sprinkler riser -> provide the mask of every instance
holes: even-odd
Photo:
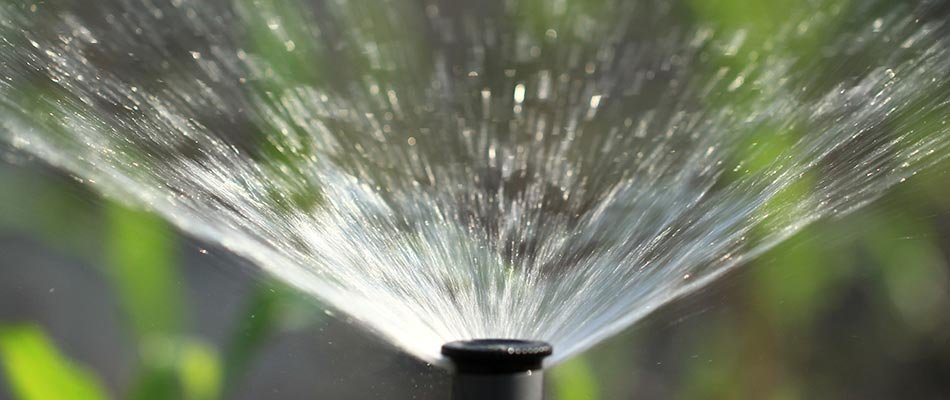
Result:
[[[447,343],[442,348],[442,353],[454,363],[455,375],[453,382],[453,400],[543,400],[543,382],[542,359],[552,353],[552,347],[545,342],[498,339],[480,339]]]
[[[543,396],[543,371],[537,370],[527,372],[508,374],[457,374],[454,379],[453,386],[453,400],[542,400]]]

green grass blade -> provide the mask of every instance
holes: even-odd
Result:
[[[20,326],[0,328],[0,355],[7,380],[15,397],[21,400],[99,400],[108,398],[95,376],[84,368],[74,364],[58,352],[54,345],[40,329],[34,326],[24,325]]]
[[[177,332],[180,327],[181,313],[181,293],[175,256],[177,251],[171,228],[159,218],[146,212],[129,209],[111,202],[107,207],[109,230],[107,240],[107,251],[112,279],[134,331],[140,339],[151,334],[169,334]]]

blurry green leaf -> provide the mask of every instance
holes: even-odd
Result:
[[[182,397],[182,390],[177,367],[179,356],[179,339],[171,336],[156,334],[151,334],[140,338],[138,343],[140,363],[129,397],[133,400],[150,400],[177,399]]]
[[[950,299],[950,278],[943,256],[933,238],[932,228],[921,220],[912,219],[909,212],[897,214],[876,216],[871,222],[875,225],[865,233],[868,252],[880,263],[883,283],[890,301],[907,323],[918,330],[925,331],[938,327],[940,322],[945,319],[946,305]]]
[[[312,298],[303,296],[278,281],[266,281],[259,284],[245,306],[242,318],[234,329],[233,336],[223,354],[225,372],[223,385],[224,397],[229,397],[227,391],[240,388],[239,382],[255,355],[259,352],[273,332],[281,328],[294,329],[303,326],[310,326],[323,320],[330,313],[320,309]]]
[[[617,335],[583,353],[595,376],[598,388],[599,398],[605,399],[609,398],[620,389],[622,393],[628,393],[639,385],[638,378],[645,369],[649,369],[654,366],[645,365],[644,361],[650,351],[649,347],[645,345],[649,339],[643,334],[649,329],[634,329]]]
[[[98,210],[94,202],[82,200],[91,194],[86,180],[70,173],[70,179],[40,169],[30,168],[29,172],[22,173],[14,169],[0,173],[0,183],[15,190],[0,190],[0,225],[10,224],[17,229],[25,230],[35,237],[44,240],[45,245],[87,258],[99,257],[96,246],[101,242]],[[16,87],[9,87],[10,104],[16,104],[5,117],[44,132],[44,140],[49,140],[64,152],[79,151],[67,121],[75,116],[74,112],[82,113],[90,110],[66,112],[60,107],[64,98],[70,95],[52,80],[28,79],[17,81]]]
[[[74,365],[59,353],[42,331],[32,326],[18,326],[14,327],[0,328],[0,354],[8,381],[17,398],[21,400],[92,400],[107,399],[105,392],[93,375],[81,367]]]
[[[214,349],[201,342],[191,341],[186,343],[180,355],[179,369],[185,400],[209,400],[217,398],[220,389],[222,374],[220,362]]]
[[[271,284],[262,283],[257,288],[249,301],[243,316],[225,353],[225,388],[231,388],[238,387],[233,382],[240,379],[250,360],[258,351],[275,327],[281,306],[282,293]]]
[[[687,400],[698,399],[732,399],[741,398],[742,388],[741,383],[743,340],[739,321],[728,318],[721,318],[710,321],[701,332],[688,332],[688,339],[683,354],[693,355],[687,359],[681,374],[683,384],[677,388],[678,392],[674,398]]]
[[[593,371],[587,360],[582,356],[568,361],[558,366],[551,370],[553,388],[557,400],[595,400],[600,398],[598,384]]]
[[[940,101],[939,97],[949,89],[947,85],[925,85],[917,89],[917,96],[913,101],[900,107],[899,111],[895,112],[893,119],[888,122],[895,138],[901,135],[907,136],[894,141],[898,149],[892,154],[897,172],[907,175],[899,181],[912,188],[902,190],[910,196],[908,202],[918,208],[927,207],[929,203],[943,210],[950,210],[950,185],[947,184],[950,171],[950,158],[945,158],[942,151],[920,151],[916,148],[922,142],[927,142],[934,132],[939,132],[949,123],[950,111],[950,102]],[[933,103],[942,103],[943,107],[932,107]],[[919,167],[929,165],[929,170]],[[924,172],[918,178],[918,171]]]
[[[688,3],[696,17],[702,22],[710,24],[722,31],[745,31],[743,46],[734,60],[744,59],[748,56],[756,53],[761,56],[777,51],[790,51],[799,56],[815,56],[825,43],[824,39],[836,25],[840,24],[840,19],[850,2],[849,0],[818,0],[806,2],[795,0],[775,0],[767,2],[752,0],[693,0]],[[790,21],[801,21],[794,31],[788,30]]]
[[[248,300],[242,313],[243,317],[239,322],[224,354],[224,366],[225,370],[223,387],[225,392],[240,387],[237,383],[243,376],[245,371],[253,358],[265,344],[269,336],[282,325],[289,308],[293,308],[296,292],[290,293],[284,284],[274,281],[266,281],[260,283]],[[313,300],[308,298],[309,311],[312,324]]]
[[[805,398],[802,394],[802,386],[792,383],[784,383],[773,388],[768,399],[771,400],[795,400]]]
[[[194,400],[209,400],[219,398],[222,382],[222,367],[217,352],[209,345],[199,340],[183,337],[152,335],[142,342],[140,353],[142,368],[137,375],[137,379],[129,397],[136,400],[153,400],[171,399]]]
[[[747,40],[759,47],[772,36],[779,32],[783,25],[801,2],[794,0],[776,0],[765,2],[754,0],[692,0],[690,5],[695,14],[704,21],[713,23],[722,29],[746,29],[750,30]]]
[[[175,256],[177,250],[171,230],[165,222],[152,214],[127,208],[116,203],[107,203],[106,210],[109,231],[105,243],[110,266],[109,271],[140,348],[141,366],[130,393],[129,398],[137,400],[160,400],[181,397],[182,390],[177,369],[177,356],[176,341],[170,338],[180,329],[182,306]]]
[[[85,259],[93,259],[99,256],[97,246],[101,242],[98,210],[91,201],[82,201],[88,194],[88,189],[75,180],[55,174],[46,169],[34,168],[36,163],[28,162],[18,166],[16,162],[11,166],[6,166],[0,170],[0,229],[10,229],[26,233],[31,237],[43,241],[44,245],[61,252],[81,257]]]
[[[108,203],[107,210],[109,229],[107,240],[107,252],[110,262],[110,272],[135,333],[141,338],[150,334],[165,334],[175,332],[179,328],[181,308],[179,284],[180,280],[177,274],[175,255],[177,250],[171,230],[163,220],[149,213],[130,209],[114,203]]]
[[[763,315],[786,330],[792,329],[791,326],[801,324],[811,320],[832,293],[831,287],[843,273],[847,272],[842,262],[835,262],[835,257],[830,255],[815,236],[821,234],[821,226],[804,230],[771,251],[768,261],[751,269],[753,298],[756,299],[755,305]]]
[[[778,127],[760,128],[756,133],[744,138],[744,142],[740,144],[736,162],[742,162],[741,167],[732,172],[740,174],[736,179],[740,179],[743,175],[760,174],[766,172],[777,163],[782,162],[794,148],[795,142],[800,136],[792,130]]]
[[[325,63],[318,63],[319,56],[312,51],[311,35],[313,27],[305,22],[312,17],[302,13],[309,9],[300,5],[298,0],[285,1],[263,0],[243,0],[235,3],[249,33],[247,37],[252,53],[263,58],[272,69],[268,74],[275,74],[288,81],[288,85],[303,82],[313,83],[325,78],[328,73]],[[261,89],[282,92],[284,87],[265,83]]]
[[[794,128],[762,127],[754,134],[744,139],[730,163],[736,165],[725,179],[733,181],[754,181],[770,184],[777,180],[782,181],[782,186],[774,186],[770,195],[756,213],[756,224],[750,236],[755,241],[786,231],[801,221],[801,215],[807,213],[814,205],[813,193],[816,180],[812,172],[791,175],[787,166],[802,162],[796,143],[800,135]]]
[[[159,400],[176,399],[181,397],[177,371],[169,366],[157,366],[145,365],[144,369],[140,370],[136,376],[136,380],[128,396],[129,400]]]
[[[716,47],[722,47],[723,51],[714,52],[708,63],[704,63],[702,74],[711,82],[727,83],[736,82],[753,82],[760,78],[765,71],[760,68],[771,62],[801,60],[824,62],[823,50],[847,13],[850,0],[819,0],[806,2],[793,0],[762,1],[750,0],[692,0],[687,3],[700,25],[712,27],[717,31]],[[755,112],[762,104],[761,88],[757,85],[741,84],[737,87],[725,88],[708,100],[711,107],[730,106],[744,114]],[[802,21],[794,26],[790,25],[793,21]]]

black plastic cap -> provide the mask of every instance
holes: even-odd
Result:
[[[442,354],[451,360],[459,373],[490,374],[508,374],[542,369],[542,360],[553,353],[552,346],[545,342],[507,339],[477,339],[473,340],[448,342],[441,347]]]

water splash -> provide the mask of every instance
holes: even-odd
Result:
[[[92,4],[8,2],[0,6],[0,140],[62,168],[110,196],[156,211],[188,233],[222,245],[338,310],[409,353],[437,362],[439,345],[450,340],[484,337],[541,339],[554,343],[556,363],[631,325],[660,306],[701,287],[816,220],[847,213],[924,168],[946,158],[950,144],[950,45],[941,4],[887,6],[879,2],[822,1],[780,9],[779,19],[742,19],[705,6],[663,2],[505,1],[501,2],[367,1],[272,2],[268,1],[110,0]]]

